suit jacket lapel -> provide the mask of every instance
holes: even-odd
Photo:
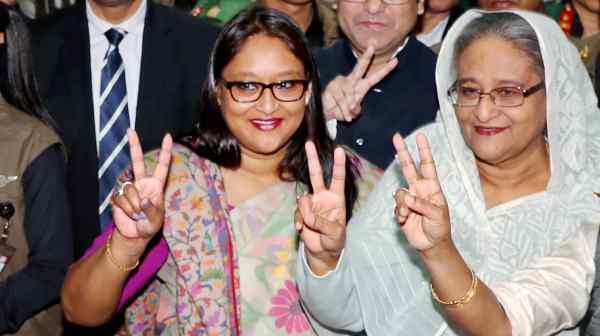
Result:
[[[77,139],[84,142],[92,162],[95,163],[93,171],[97,171],[97,155],[95,135],[94,116],[94,110],[92,94],[92,88],[89,32],[85,10],[85,5],[79,5],[81,12],[74,24],[65,34],[65,45],[60,51],[62,54],[60,58],[66,64],[63,64],[63,73],[65,77],[64,83],[69,86],[70,97],[69,101],[73,106],[72,111],[77,111],[77,113],[72,113],[73,124],[77,126]]]
[[[171,77],[168,65],[176,63],[173,41],[167,37],[171,30],[170,26],[165,17],[158,12],[158,5],[149,0],[144,29],[140,75],[138,100],[135,125],[145,150],[152,149],[144,147],[144,144],[148,145],[148,141],[144,142],[144,138],[148,138],[156,128],[152,125],[167,125],[169,120],[165,120],[169,115],[161,97]]]

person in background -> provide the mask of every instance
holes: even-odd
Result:
[[[218,30],[216,26],[175,9],[156,4],[149,0],[86,0],[78,3],[51,16],[33,22],[34,66],[39,83],[41,94],[49,112],[63,131],[63,139],[69,154],[68,173],[68,186],[73,213],[75,256],[79,257],[111,220],[110,197],[116,178],[130,163],[129,152],[127,148],[126,131],[129,127],[136,129],[146,149],[158,148],[164,133],[183,134],[191,131],[197,120],[197,110],[200,104],[199,95],[206,76],[206,64]]]
[[[190,12],[193,16],[202,17],[206,17],[215,20],[220,26],[228,21],[240,11],[244,9],[253,3],[251,0],[198,0],[192,3]]]
[[[310,48],[329,47],[339,36],[336,13],[329,7],[321,2],[321,0],[263,0],[259,3],[266,7],[279,10],[290,16],[294,21],[304,32],[309,44]]]
[[[559,18],[559,23],[564,32],[569,35],[571,40],[578,49],[582,60],[595,86],[597,95],[600,91],[600,88],[597,80],[600,70],[600,1],[596,0],[574,0],[565,2]]]
[[[542,13],[545,13],[544,2],[543,0],[477,0],[479,8],[490,11],[500,10],[515,9],[534,11]]]
[[[379,169],[334,145],[328,135],[321,107],[318,74],[302,32],[289,18],[277,11],[255,6],[241,12],[223,28],[210,58],[208,82],[203,97],[206,104],[201,111],[199,128],[195,134],[183,140],[187,147],[180,144],[172,146],[171,137],[166,135],[160,154],[153,152],[143,157],[139,141],[133,130],[129,135],[133,174],[126,174],[113,198],[113,222],[95,242],[84,258],[70,268],[62,293],[66,319],[90,326],[102,323],[122,308],[126,309],[126,328],[129,333],[140,334],[265,335],[315,335],[300,305],[293,272],[299,236],[317,236],[311,230],[296,233],[293,219],[297,196],[309,190],[336,190],[342,193],[348,214],[364,199],[379,176]],[[324,180],[314,179],[308,167],[325,172]]]
[[[66,188],[66,172],[65,151],[57,134],[54,122],[43,106],[38,94],[31,62],[30,38],[25,19],[15,3],[2,0],[0,4],[0,335],[15,334],[27,336],[61,335],[62,316],[59,304],[59,293],[68,265],[73,261],[73,250],[69,206]]]
[[[462,14],[462,10],[459,5],[458,0],[426,0],[424,14],[419,17],[416,30],[416,36],[419,41],[428,46],[438,54],[443,39],[455,20]]]
[[[596,194],[600,188],[600,173],[595,163],[600,161],[600,112],[596,106],[597,98],[576,51],[552,18],[531,11],[491,12],[472,10],[462,15],[454,24],[443,43],[436,72],[440,109],[439,120],[416,131],[404,141],[398,134],[393,140],[399,157],[388,169],[367,202],[351,219],[346,235],[322,232],[322,240],[332,240],[330,253],[322,253],[307,241],[300,248],[296,278],[302,300],[308,312],[325,325],[338,330],[358,331],[365,328],[368,335],[398,335],[408,331],[415,336],[445,335],[580,335],[577,326],[587,310],[595,272],[594,259],[600,222],[600,202]],[[316,192],[299,200],[301,226],[322,227],[343,218],[315,219],[312,209],[338,209],[341,203],[323,201]]]
[[[248,6],[252,6],[257,5],[278,10],[290,16],[305,34],[311,48],[318,48],[331,45],[332,42],[339,37],[336,14],[331,8],[321,2],[321,0],[260,0],[256,1],[236,0],[198,0],[191,12],[193,16],[206,16],[214,19],[223,24],[229,20],[241,10]]]
[[[424,0],[339,0],[337,12],[339,24],[344,36],[330,47],[316,52],[315,56],[320,73],[322,86],[326,88],[323,98],[324,111],[328,120],[331,134],[338,143],[348,146],[380,168],[385,168],[393,160],[394,150],[390,140],[395,131],[407,136],[416,128],[434,120],[438,107],[434,79],[436,56],[429,48],[417,40],[413,33],[418,16],[424,12]]]

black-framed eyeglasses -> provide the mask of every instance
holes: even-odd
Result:
[[[517,107],[522,105],[525,98],[544,88],[544,83],[543,81],[526,89],[523,89],[518,86],[512,86],[500,87],[493,89],[488,92],[483,92],[479,89],[459,84],[458,82],[451,86],[447,93],[449,98],[453,105],[461,107],[473,107],[479,104],[482,96],[486,95],[490,96],[493,104],[500,107]]]
[[[231,96],[236,102],[245,103],[257,102],[261,97],[265,89],[270,89],[276,100],[283,102],[293,102],[301,99],[308,87],[310,81],[303,79],[298,79],[296,80],[285,80],[269,83],[268,84],[259,82],[249,81],[231,81],[221,80],[229,91]]]

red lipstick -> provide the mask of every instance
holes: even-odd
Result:
[[[499,134],[509,128],[505,127],[476,127],[478,126],[474,127],[476,132],[480,135],[485,136],[493,136]]]
[[[255,119],[250,119],[251,124],[257,129],[260,131],[264,131],[264,132],[273,130],[280,126],[283,121],[283,118],[263,118],[257,119],[259,118]]]

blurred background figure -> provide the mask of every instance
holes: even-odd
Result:
[[[316,0],[264,0],[260,3],[266,7],[279,10],[289,15],[305,34],[310,47],[322,47],[331,45],[332,42],[339,37],[337,20],[335,12],[328,6]]]
[[[66,167],[64,151],[60,140],[55,131],[53,121],[42,105],[38,95],[31,62],[30,39],[25,20],[15,4],[1,0],[0,5],[0,240],[0,334],[37,335],[61,335],[61,312],[58,303],[60,289],[68,266],[73,258],[71,228],[66,187]]]
[[[462,9],[459,5],[459,0],[425,0],[425,10],[424,14],[420,16],[415,30],[417,39],[426,45],[430,47],[437,53],[441,43],[446,34],[453,23],[462,13]]]
[[[478,4],[480,8],[491,11],[495,10],[512,9],[518,9],[534,11],[545,13],[544,2],[543,0],[478,0]]]

